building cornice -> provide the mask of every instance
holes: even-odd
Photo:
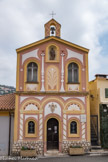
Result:
[[[51,95],[55,96],[53,95],[64,96],[85,96],[89,95],[89,92],[88,91],[84,92],[40,92],[28,91],[24,92],[26,91],[16,91],[16,94],[19,95],[34,95],[34,96],[38,95],[42,96],[40,95],[49,95],[47,96]]]

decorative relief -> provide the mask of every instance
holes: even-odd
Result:
[[[38,84],[26,84],[26,90],[29,91],[37,91],[38,89]]]
[[[68,84],[68,91],[79,91],[79,84]]]
[[[73,58],[77,58],[79,60],[83,63],[83,55],[76,52],[72,51],[68,49],[67,48],[68,56],[67,54],[67,59]]]
[[[38,107],[32,103],[31,103],[27,105],[24,110],[27,111],[37,111],[38,109]]]
[[[60,58],[59,54],[60,56],[59,51],[59,47],[55,45],[57,44],[52,44],[52,43],[48,45],[46,49],[46,53],[45,58],[46,62],[59,62],[59,56]]]
[[[86,132],[85,129],[85,123],[82,122],[81,124],[82,128],[82,141],[85,141],[86,140],[85,133]]]
[[[45,107],[45,114],[43,115],[47,116],[46,115],[54,113],[60,116],[61,116],[61,108],[59,104],[55,102],[49,102]]]
[[[64,114],[63,117],[63,138],[65,141],[66,137],[67,128],[66,123],[66,114]]]
[[[52,67],[52,68],[49,69],[47,75],[47,84],[48,90],[53,90],[51,91],[55,90],[53,91],[57,90],[57,86],[58,78],[57,79],[58,75],[56,74],[58,74],[56,69]]]
[[[76,104],[71,104],[68,108],[68,110],[75,111],[80,111],[80,107]]]
[[[85,71],[85,68],[82,68],[82,71]]]
[[[42,140],[43,132],[43,117],[41,113],[39,116],[39,139]]]
[[[69,113],[84,113],[85,111],[83,105],[81,105],[78,103],[72,103],[72,102],[66,106],[66,112]]]
[[[64,89],[64,58],[65,54],[63,52],[61,55],[62,59],[62,63],[61,76],[61,87],[60,91],[62,92],[66,91]]]
[[[49,106],[52,113],[56,110],[54,109],[57,108],[57,105],[53,105],[55,104],[53,103],[50,105]]]
[[[51,46],[49,49],[49,60],[56,60],[56,54],[57,56],[56,51],[57,50],[55,46]]]
[[[23,114],[20,114],[20,124],[19,137],[20,140],[23,140]]]
[[[41,54],[42,58],[42,62],[41,73],[41,82],[42,84],[41,91],[45,91],[44,84],[44,58],[45,54],[43,53]]]

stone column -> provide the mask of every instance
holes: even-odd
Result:
[[[61,55],[62,59],[62,63],[61,76],[61,87],[60,91],[62,92],[66,91],[64,89],[64,83],[63,85],[64,81],[64,58],[65,54],[62,53]]]
[[[44,58],[45,54],[43,53],[41,54],[42,58],[42,62],[41,73],[41,82],[42,84],[41,91],[45,91],[44,84]]]

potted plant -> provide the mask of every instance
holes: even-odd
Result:
[[[23,145],[20,152],[20,156],[25,157],[36,157],[36,149],[31,148],[24,146]]]
[[[70,146],[69,151],[69,155],[81,155],[85,153],[84,150],[85,149],[81,146]]]

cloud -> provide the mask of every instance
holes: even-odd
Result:
[[[100,1],[96,0],[89,0],[91,1],[83,0],[54,0],[38,0],[40,1],[32,0],[11,0],[7,1],[5,0],[1,0],[0,3],[0,84],[7,84],[15,86],[16,72],[16,53],[15,49],[25,45],[39,40],[44,38],[44,24],[52,18],[50,14],[53,10],[56,14],[54,17],[57,21],[61,23],[62,27],[62,38],[72,42],[90,49],[89,56],[89,71],[90,81],[96,73],[108,73],[107,70],[108,55],[103,53],[104,47],[102,43],[104,39],[103,35],[108,36],[108,10],[107,8],[108,4],[107,0]],[[102,38],[101,40],[100,42],[100,38]]]

